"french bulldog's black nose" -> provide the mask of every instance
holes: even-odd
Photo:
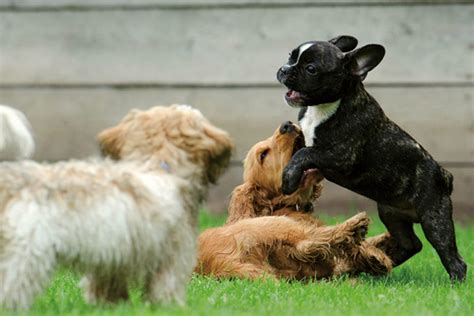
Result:
[[[289,133],[295,131],[295,125],[290,121],[285,121],[280,127],[280,133],[283,134]]]
[[[280,70],[282,74],[286,74],[290,68],[290,66],[286,64],[284,65],[280,68]]]
[[[286,64],[284,65],[278,69],[277,74],[277,80],[282,83],[284,84],[285,81],[288,75],[288,73],[290,68],[291,67]]]

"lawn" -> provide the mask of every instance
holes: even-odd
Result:
[[[464,284],[451,286],[447,276],[433,248],[423,239],[424,247],[421,253],[402,266],[394,270],[390,276],[376,278],[368,276],[362,276],[355,280],[344,278],[327,282],[319,282],[304,284],[298,282],[246,281],[220,281],[195,275],[188,287],[187,307],[183,308],[172,306],[165,307],[149,306],[140,299],[140,290],[133,290],[131,303],[123,303],[116,306],[89,306],[85,304],[77,287],[78,276],[68,271],[60,271],[48,291],[38,299],[28,313],[13,313],[0,310],[0,315],[159,315],[294,315],[395,315],[474,315],[474,286],[473,282],[474,244],[474,225],[457,225],[457,236],[459,248],[470,268],[467,280]],[[214,217],[202,212],[201,217],[201,228],[219,225],[224,221],[224,217]],[[384,226],[373,216],[374,221],[369,230],[370,236],[384,231]],[[343,221],[342,217],[333,218],[322,217],[328,223]],[[418,226],[417,234],[423,236]]]

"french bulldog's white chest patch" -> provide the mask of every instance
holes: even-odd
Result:
[[[308,107],[303,117],[299,122],[303,132],[305,139],[305,145],[308,147],[313,146],[313,142],[315,130],[316,127],[331,117],[337,110],[340,104],[340,99],[336,101],[331,103],[322,104],[315,106],[308,106]]]

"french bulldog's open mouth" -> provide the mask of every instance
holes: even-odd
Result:
[[[285,95],[285,99],[287,103],[291,106],[296,106],[302,103],[304,98],[304,94],[295,90],[289,89]]]

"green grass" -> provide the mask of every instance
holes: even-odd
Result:
[[[219,281],[209,278],[194,276],[188,287],[187,307],[181,308],[174,306],[161,307],[148,305],[141,300],[139,290],[132,290],[132,301],[114,306],[89,306],[85,304],[77,286],[78,276],[68,271],[59,271],[51,286],[44,295],[38,298],[31,310],[27,313],[13,313],[0,310],[0,315],[159,315],[299,315],[433,315],[474,315],[474,290],[472,266],[474,262],[474,226],[457,226],[458,246],[469,266],[468,278],[464,284],[452,286],[433,248],[423,239],[424,246],[423,251],[402,266],[395,269],[389,276],[376,278],[368,276],[361,276],[354,281],[344,277],[337,280],[305,284],[297,282],[251,281],[242,280],[230,281]],[[201,228],[219,225],[224,221],[224,217],[214,217],[202,212],[201,219]],[[374,222],[369,229],[369,236],[385,231],[384,226],[373,216]],[[343,217],[332,218],[323,217],[326,223],[342,222]],[[417,233],[419,237],[423,236],[418,226]]]

